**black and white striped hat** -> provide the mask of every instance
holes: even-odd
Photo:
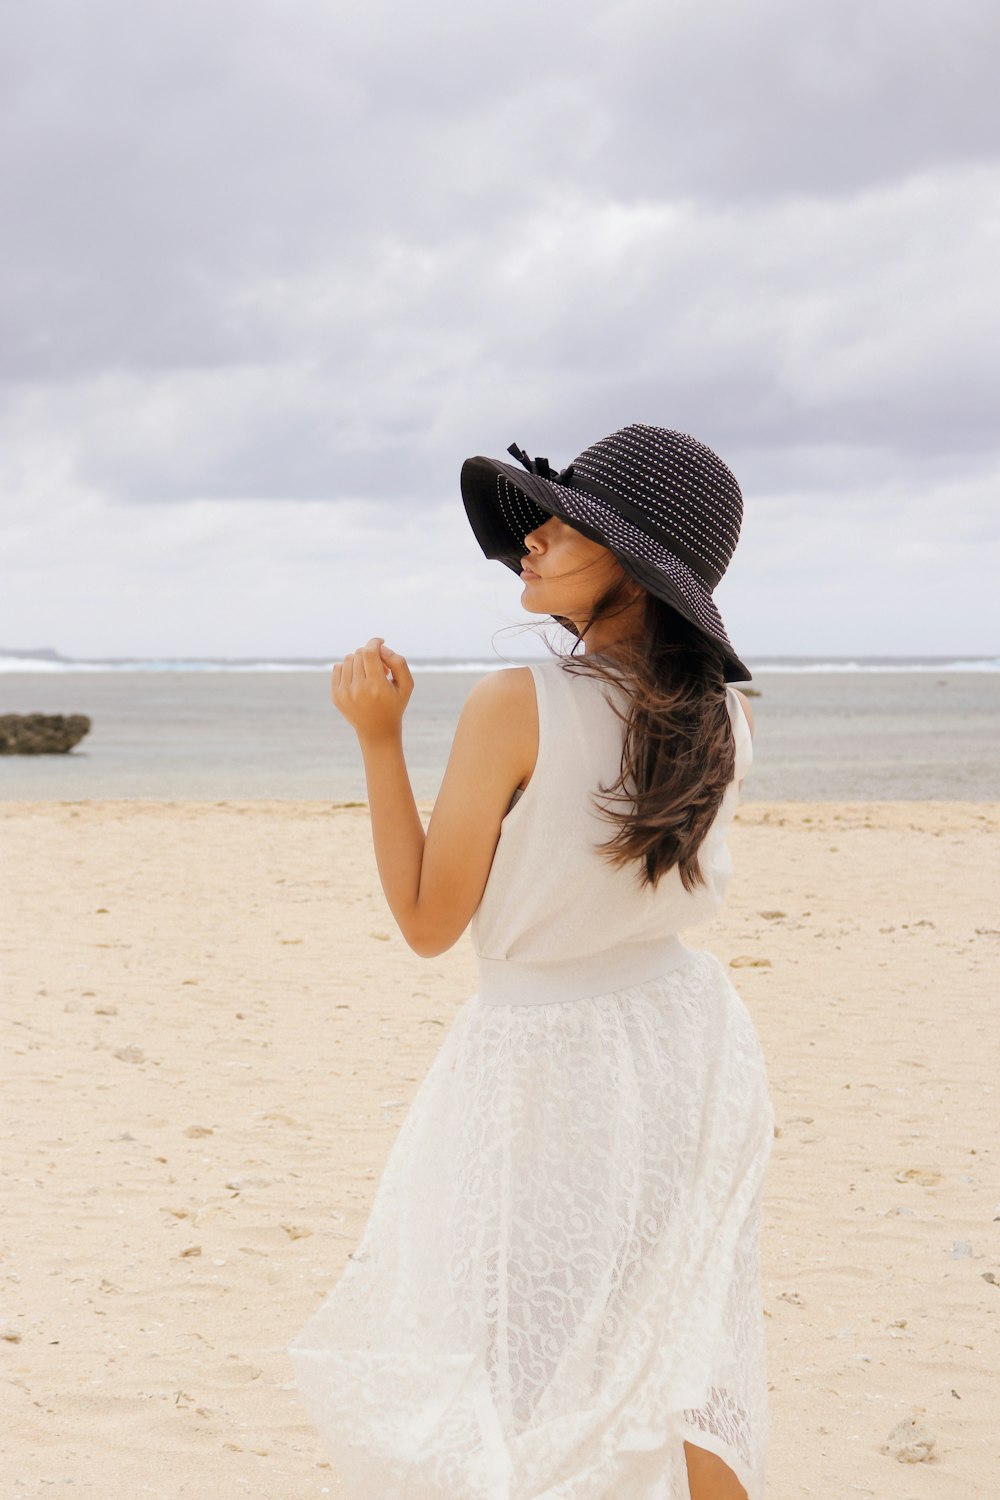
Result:
[[[739,536],[743,512],[742,494],[732,472],[712,450],[688,434],[644,424],[629,424],[588,448],[557,474],[544,458],[531,459],[513,443],[508,450],[524,468],[481,456],[466,459],[461,472],[461,492],[471,526],[486,556],[500,560],[517,573],[526,552],[523,537],[555,514],[612,551],[637,583],[669,604],[723,649],[726,681],[750,681],[751,674],[732,647],[711,594],[730,562]]]

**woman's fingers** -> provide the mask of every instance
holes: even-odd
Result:
[[[408,669],[402,657],[387,648],[382,637],[374,637],[357,653],[363,661],[367,680],[379,684],[390,681],[397,689],[401,686],[400,673],[393,668],[401,666],[408,673]],[[412,678],[409,685],[412,689]]]
[[[333,671],[332,702],[362,738],[397,732],[413,687],[412,677],[404,658],[386,648],[382,637],[372,637],[367,644],[348,654]]]
[[[365,677],[369,682],[376,682],[384,681],[386,674],[381,662],[379,651],[383,638],[370,638],[364,647],[359,649],[357,654],[361,662]]]
[[[408,692],[413,686],[413,679],[408,664],[403,656],[391,650],[383,643],[381,649],[381,658],[391,670],[394,682]]]

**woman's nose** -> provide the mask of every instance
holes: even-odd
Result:
[[[524,544],[527,549],[532,552],[538,552],[544,549],[544,542],[539,536],[537,530],[525,534],[524,539]]]

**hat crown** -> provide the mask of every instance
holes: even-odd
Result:
[[[644,424],[629,424],[588,447],[572,462],[572,487],[604,498],[636,525],[678,555],[711,589],[719,582],[730,562],[740,534],[743,512],[742,494],[733,474],[714,451],[687,433]]]
[[[722,650],[725,680],[749,681],[752,675],[735,652],[712,596],[735,551],[742,523],[743,501],[737,480],[715,452],[688,433],[633,422],[586,448],[572,463],[555,473],[545,459],[532,458],[515,443],[508,449],[521,467],[480,455],[464,460],[461,476],[462,497],[470,523],[484,553],[520,573],[529,535],[555,514],[616,555],[626,572],[650,595],[665,602]]]

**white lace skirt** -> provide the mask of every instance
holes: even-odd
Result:
[[[487,1004],[476,995],[462,1005],[407,1113],[377,1188],[367,1227],[340,1280],[288,1348],[304,1406],[327,1446],[344,1496],[362,1500],[689,1500],[683,1441],[711,1450],[729,1464],[752,1500],[763,1500],[767,1438],[765,1347],[758,1258],[761,1195],[774,1121],[763,1058],[752,1020],[719,961],[695,950],[686,963],[660,978],[595,998],[534,1005]]]

